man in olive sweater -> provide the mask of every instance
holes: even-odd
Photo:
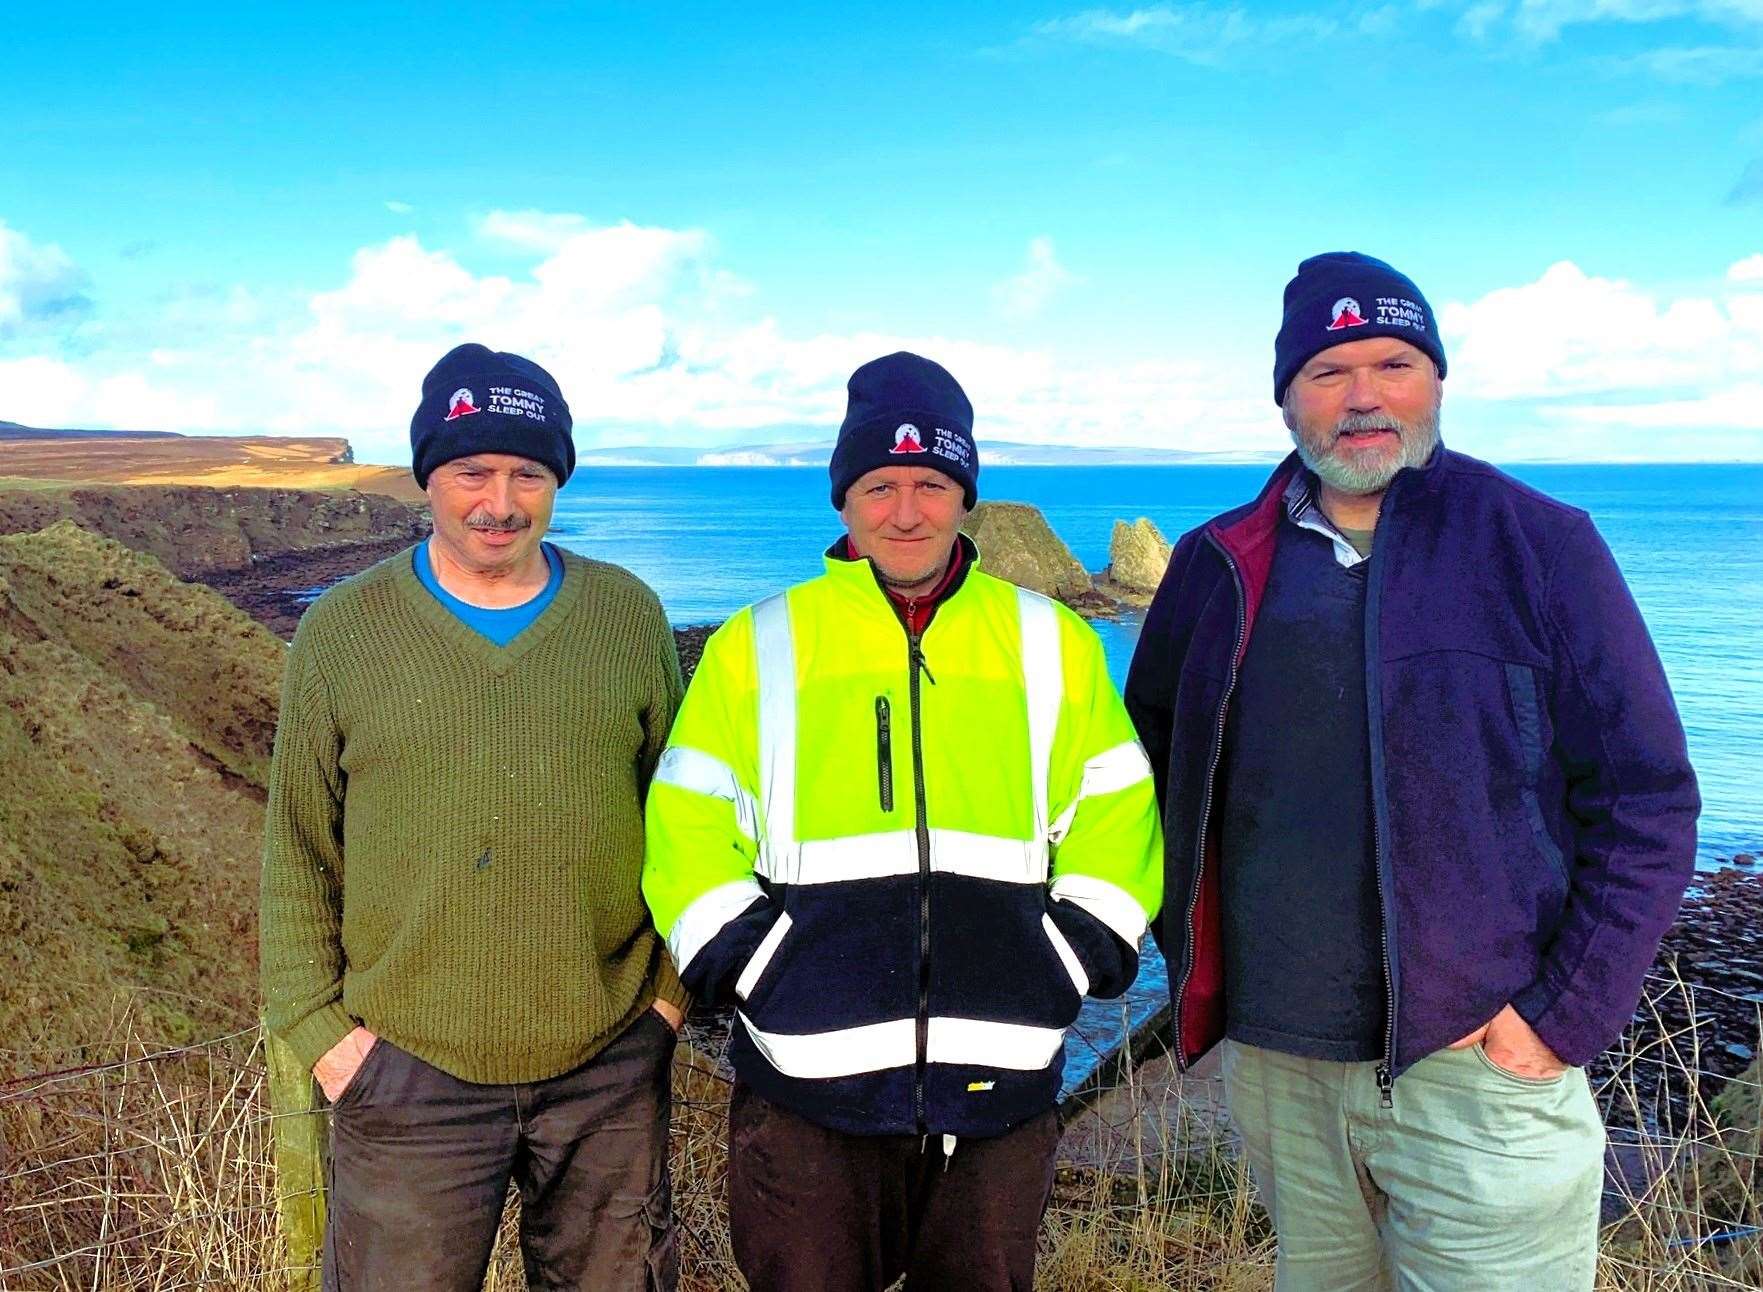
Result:
[[[305,614],[289,654],[270,787],[263,872],[261,958],[268,1024],[312,1070],[333,1106],[331,1183],[324,1280],[328,1289],[479,1289],[511,1179],[522,1190],[522,1245],[529,1286],[549,1288],[673,1287],[677,1267],[665,1168],[671,1055],[686,996],[642,901],[643,799],[683,690],[672,635],[655,595],[629,573],[542,542],[557,489],[574,467],[570,414],[552,377],[531,361],[468,344],[446,355],[428,376],[412,426],[413,470],[433,505],[434,536],[330,590]]]

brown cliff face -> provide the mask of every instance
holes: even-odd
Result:
[[[296,489],[218,488],[178,485],[90,485],[0,489],[0,534],[33,532],[65,520],[155,557],[184,578],[247,571],[256,562],[290,553],[310,553],[369,544],[409,543],[429,533],[427,510],[380,494]]]

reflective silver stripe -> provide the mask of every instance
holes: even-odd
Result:
[[[931,869],[935,872],[1006,882],[1041,885],[1046,882],[1048,874],[1048,854],[1045,844],[1038,840],[1006,839],[947,829],[934,829],[930,831]]]
[[[758,603],[752,608],[759,689],[759,790],[763,807],[763,834],[757,868],[762,874],[781,879],[798,869],[795,841],[795,814],[797,731],[795,658],[786,593],[779,593]]]
[[[886,832],[804,842],[795,851],[796,870],[787,874],[768,872],[770,878],[780,882],[795,884],[823,884],[915,874],[918,870],[915,834],[909,831]]]
[[[755,899],[765,896],[755,879],[743,878],[719,886],[703,894],[691,903],[668,931],[666,939],[679,972],[684,974],[700,951],[733,919],[740,915]]]
[[[1123,743],[1093,757],[1085,763],[1078,795],[1053,824],[1049,832],[1050,840],[1056,844],[1064,840],[1082,799],[1114,793],[1150,779],[1152,774],[1148,758],[1137,740]]]
[[[916,875],[919,869],[915,832],[907,830],[802,842],[795,850],[796,869],[786,873],[773,870],[762,871],[772,881],[808,885]],[[929,831],[932,871],[1012,883],[1044,885],[1048,875],[1046,851],[1030,841],[1000,838],[954,830],[934,829]]]
[[[1034,808],[1033,839],[1046,840],[1049,826],[1049,775],[1063,689],[1062,658],[1058,617],[1051,600],[1019,587],[1018,596],[1023,677],[1027,707]]]
[[[785,911],[778,918],[759,945],[737,979],[735,990],[740,999],[745,1000],[770,962],[791,926],[791,918]]]
[[[1044,930],[1071,978],[1080,997],[1087,995],[1090,986],[1087,973],[1069,942],[1050,915],[1044,913],[1042,918]]]
[[[772,1033],[759,1030],[744,1013],[736,1013],[754,1045],[772,1066],[787,1076],[806,1079],[841,1077],[911,1065],[916,1057],[916,1020],[907,1018],[872,1025],[807,1034]]]
[[[685,746],[670,746],[663,752],[654,777],[655,783],[663,783],[705,796],[721,799],[733,804],[739,829],[745,837],[756,841],[759,836],[757,804],[752,795],[741,785],[733,770],[720,760],[703,751]]]
[[[1050,887],[1051,899],[1069,901],[1092,914],[1130,945],[1137,946],[1146,929],[1148,921],[1145,911],[1133,897],[1117,885],[1088,874],[1070,873],[1056,877]]]
[[[930,1021],[926,1055],[930,1062],[999,1068],[1022,1071],[1035,1071],[1047,1067],[1059,1053],[1065,1034],[1063,1028],[1050,1028],[949,1017],[933,1017]]]
[[[858,1027],[805,1034],[770,1033],[756,1027],[743,1011],[736,1014],[756,1049],[781,1073],[799,1079],[827,1079],[908,1066],[915,1060],[916,1034],[915,1019],[907,1018]],[[1059,1054],[1065,1030],[949,1017],[933,1017],[929,1023],[927,1054],[928,1062],[1031,1071],[1045,1069]]]

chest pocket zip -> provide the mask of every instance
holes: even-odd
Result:
[[[891,719],[889,702],[886,696],[877,696],[875,700],[878,787],[880,808],[884,812],[893,812],[894,800],[891,746]]]

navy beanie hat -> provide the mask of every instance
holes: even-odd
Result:
[[[832,506],[842,511],[849,486],[869,471],[891,465],[924,466],[938,470],[962,485],[966,507],[971,510],[977,499],[978,456],[972,433],[973,410],[956,378],[935,362],[908,352],[897,352],[862,365],[849,378],[847,411],[829,464]]]
[[[1430,355],[1441,378],[1446,372],[1446,360],[1431,307],[1414,283],[1386,262],[1355,252],[1331,252],[1305,259],[1285,288],[1283,321],[1275,343],[1274,399],[1282,405],[1289,382],[1312,356],[1335,345],[1372,337],[1397,337]]]
[[[575,464],[571,414],[555,380],[543,367],[519,355],[492,351],[480,344],[468,343],[456,347],[436,363],[424,379],[421,402],[411,421],[412,470],[419,487],[425,487],[431,471],[444,463],[479,452],[512,454],[540,462],[552,469],[560,485],[568,480]]]

